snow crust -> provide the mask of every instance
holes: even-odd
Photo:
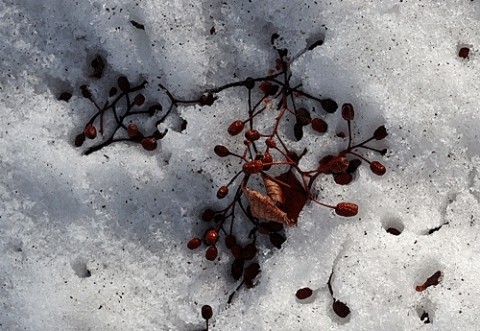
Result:
[[[479,119],[479,4],[475,1],[265,1],[44,0],[3,1],[0,5],[0,53],[3,71],[0,81],[0,104],[3,123],[0,138],[0,330],[199,330],[204,326],[199,307],[209,303],[214,309],[211,330],[474,330],[478,327],[480,230]],[[160,81],[180,97],[191,97],[206,89],[238,79],[263,76],[276,58],[269,41],[275,31],[295,58],[291,69],[306,91],[353,104],[357,112],[356,131],[369,132],[384,123],[389,133],[382,146],[390,150],[383,161],[389,170],[381,179],[362,166],[352,185],[340,187],[327,178],[316,185],[327,202],[354,201],[361,206],[359,215],[351,220],[334,216],[328,209],[309,203],[301,214],[298,226],[287,230],[288,239],[280,251],[264,246],[259,258],[262,270],[255,289],[241,290],[231,305],[225,303],[237,284],[229,278],[229,257],[224,252],[215,263],[204,260],[203,252],[189,251],[185,243],[202,229],[198,215],[207,207],[221,205],[215,197],[216,189],[233,175],[212,150],[218,142],[233,145],[234,140],[225,135],[227,125],[243,113],[244,95],[231,91],[222,92],[212,107],[180,106],[176,115],[188,121],[184,132],[170,131],[154,154],[126,144],[117,144],[85,157],[71,143],[92,110],[76,91],[69,104],[56,99],[63,90],[79,91],[77,86],[91,82],[89,63],[97,53],[106,58],[108,75],[90,86],[100,92],[121,73],[133,80]],[[319,155],[335,149],[334,131],[320,137],[308,131],[304,140]],[[347,303],[352,313],[344,320],[335,315],[326,283],[333,270],[332,286],[336,299]],[[441,282],[421,293],[414,290],[436,271],[442,271]],[[304,303],[296,300],[295,290],[307,286],[314,290],[314,299]],[[325,37],[324,44],[308,52],[303,50],[320,35]],[[344,122],[336,116],[328,117],[329,127],[342,129]],[[470,44],[469,59],[459,58],[458,49]],[[398,237],[386,232],[389,226],[403,231]],[[152,97],[158,91],[154,82],[146,88]],[[145,31],[131,26],[131,19],[145,25]],[[419,317],[427,311],[431,323],[425,324]]]

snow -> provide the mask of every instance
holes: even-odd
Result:
[[[199,310],[204,303],[213,306],[212,330],[475,330],[478,320],[479,270],[480,190],[478,127],[480,8],[477,1],[338,1],[332,2],[292,1],[214,1],[38,0],[4,1],[0,4],[0,50],[3,72],[0,82],[0,106],[3,124],[0,136],[0,330],[200,330],[205,325]],[[339,187],[330,178],[321,178],[316,185],[324,202],[355,201],[360,207],[359,215],[345,219],[318,205],[306,204],[296,227],[287,229],[287,240],[279,251],[262,241],[258,260],[262,270],[253,289],[242,288],[228,305],[228,297],[238,284],[229,277],[230,257],[223,248],[216,262],[205,261],[202,250],[192,252],[185,247],[188,240],[206,229],[198,217],[206,207],[223,207],[214,195],[234,174],[233,167],[212,152],[218,142],[235,149],[237,139],[227,136],[226,127],[245,113],[246,93],[234,89],[221,92],[213,106],[180,105],[164,125],[171,128],[154,153],[129,144],[118,143],[87,156],[72,144],[91,114],[93,105],[79,95],[79,85],[89,84],[94,94],[105,94],[119,75],[125,75],[133,82],[149,81],[145,96],[165,104],[168,100],[156,86],[161,82],[179,98],[189,99],[210,88],[248,77],[263,77],[277,57],[269,42],[273,32],[280,34],[279,47],[287,47],[294,58],[291,71],[307,92],[354,105],[356,111],[355,132],[361,136],[384,124],[390,135],[376,146],[390,150],[382,161],[388,168],[386,175],[378,178],[363,164],[351,185]],[[301,162],[309,163],[345,145],[334,133],[347,127],[339,115],[328,115],[329,132],[321,137],[306,129],[302,142],[289,142],[295,149],[307,144],[312,153]],[[333,270],[331,284],[335,298],[349,305],[350,315],[342,319],[334,313],[327,283]],[[105,78],[92,81],[90,63],[97,53],[106,58]],[[439,284],[419,293],[414,289],[437,271],[443,272]],[[314,289],[314,299],[299,301],[294,294],[302,287]],[[325,36],[324,44],[308,52],[303,50],[320,36]],[[75,94],[68,103],[56,99],[63,90]],[[458,57],[459,47],[471,47],[468,59]],[[392,226],[402,232],[397,237],[385,231]],[[131,19],[146,26],[144,31],[131,26]],[[178,130],[180,117],[188,122],[185,131]],[[419,317],[426,311],[431,323],[425,324]]]

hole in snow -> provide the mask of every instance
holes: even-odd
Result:
[[[395,218],[391,219],[383,220],[382,225],[386,232],[391,234],[394,235],[399,235],[403,232],[404,228],[404,225],[402,221],[398,219]]]

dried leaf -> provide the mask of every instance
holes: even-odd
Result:
[[[277,207],[272,199],[268,196],[264,195],[259,192],[249,188],[242,184],[242,190],[250,204],[250,208],[252,216],[258,218],[266,220],[271,221],[282,223],[286,223],[288,225],[293,225],[297,222],[292,222],[288,217],[286,212],[282,211],[279,207]]]
[[[308,195],[303,186],[298,180],[292,170],[290,170],[285,173],[275,177],[278,180],[286,184],[287,185],[282,185],[282,190],[285,198],[285,202],[283,206],[282,205],[282,210],[286,212],[288,218],[292,224],[290,225],[296,224],[300,213],[308,200]]]
[[[282,189],[281,185],[269,176],[262,173],[262,177],[263,181],[267,194],[273,201],[279,203],[277,204],[283,205],[285,202],[285,196]]]

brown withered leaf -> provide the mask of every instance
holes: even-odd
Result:
[[[308,195],[303,186],[296,177],[292,170],[288,170],[287,172],[274,178],[286,184],[281,186],[282,191],[285,198],[285,202],[282,207],[282,210],[287,213],[287,217],[293,225],[297,223],[298,217],[303,208],[308,200]]]
[[[286,212],[282,211],[269,196],[264,195],[259,192],[254,190],[247,187],[242,182],[242,190],[249,203],[252,216],[258,218],[266,220],[275,222],[284,223],[290,226],[296,223],[289,219]]]
[[[262,172],[262,177],[263,181],[267,194],[272,200],[278,204],[283,205],[285,202],[285,196],[282,189],[282,186],[271,177],[263,173]]]

